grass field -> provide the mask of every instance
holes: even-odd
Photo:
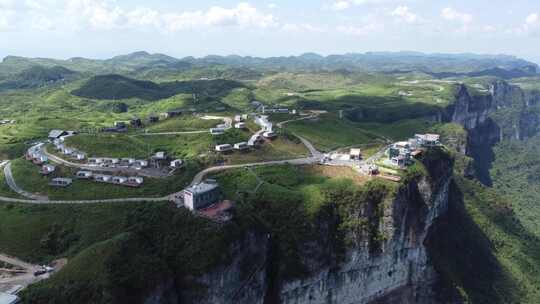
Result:
[[[285,160],[305,157],[309,156],[309,152],[305,146],[301,143],[294,142],[283,138],[278,137],[277,139],[271,141],[267,141],[258,148],[249,150],[249,152],[236,152],[228,155],[224,155],[224,159],[231,164],[236,164],[256,162],[278,160]]]
[[[320,116],[319,120],[308,120],[291,122],[284,127],[291,132],[305,138],[315,145],[315,147],[323,151],[328,151],[346,146],[369,144],[382,139],[380,137],[366,129],[361,128],[357,125],[344,119],[342,120],[331,114],[327,114]]]
[[[143,186],[136,188],[125,187],[116,185],[97,183],[92,181],[75,179],[74,176],[77,170],[60,166],[57,166],[57,170],[51,177],[44,177],[39,174],[39,168],[26,160],[19,159],[12,162],[12,171],[17,185],[26,191],[45,195],[54,200],[81,200],[125,198],[148,197],[162,197],[181,190],[190,183],[193,177],[199,169],[198,165],[189,164],[178,173],[170,177],[162,179],[145,178]],[[73,178],[74,182],[70,187],[64,188],[56,188],[48,185],[52,177],[62,177]]]
[[[150,132],[172,132],[195,131],[201,131],[199,130],[207,131],[211,128],[215,127],[223,121],[219,120],[204,120],[192,115],[181,115],[183,116],[163,120],[158,123],[148,125],[144,128]]]

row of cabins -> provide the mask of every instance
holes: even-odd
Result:
[[[140,187],[144,181],[144,177],[134,176],[127,177],[125,176],[116,176],[101,174],[96,174],[90,171],[80,171],[76,173],[76,177],[79,179],[93,180],[100,183],[107,183],[125,186],[132,187]]]
[[[90,158],[89,157],[88,162],[89,165],[106,167],[109,166],[130,166],[142,168],[145,168],[149,166],[149,162],[146,160],[138,160],[131,158]]]

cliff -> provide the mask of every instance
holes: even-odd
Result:
[[[465,84],[458,85],[453,103],[444,110],[442,122],[452,122],[463,126],[468,132],[465,153],[474,159],[474,168],[476,177],[483,183],[489,187],[492,183],[489,174],[489,170],[494,159],[493,146],[504,139],[524,140],[533,136],[539,132],[538,127],[540,123],[540,113],[538,106],[540,99],[540,91],[524,91],[519,87],[503,81],[495,81],[490,83],[488,93],[473,94]]]
[[[277,247],[273,235],[251,232],[230,247],[232,261],[200,277],[194,278],[193,285],[205,287],[198,294],[190,290],[179,290],[181,303],[358,303],[434,303],[433,287],[437,284],[437,277],[424,244],[436,219],[446,212],[448,205],[448,190],[451,181],[453,162],[447,153],[438,151],[428,155],[424,160],[425,172],[411,177],[383,198],[374,192],[365,192],[366,202],[352,204],[347,213],[351,222],[363,223],[361,229],[347,228],[343,237],[348,241],[343,248],[332,243],[336,233],[333,227],[344,223],[343,215],[339,216],[338,206],[332,205],[325,213],[334,216],[321,217],[313,223],[313,229],[320,233],[317,237],[300,244],[300,263],[306,267],[305,275],[293,277],[285,275],[279,264],[283,254]],[[161,303],[153,298],[149,303]]]

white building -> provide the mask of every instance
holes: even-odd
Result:
[[[92,178],[93,174],[92,172],[88,171],[79,171],[76,173],[76,177],[80,179],[88,179]]]
[[[127,177],[117,176],[113,176],[112,178],[112,182],[118,184],[122,184],[128,181]]]
[[[19,298],[15,295],[7,294],[9,293],[0,292],[0,304],[16,304],[20,303],[19,300]]]
[[[277,134],[276,133],[271,131],[268,131],[263,133],[263,137],[269,139],[273,139],[277,137]]]
[[[55,172],[56,168],[55,166],[48,164],[47,165],[43,165],[41,171],[42,174],[47,175],[51,174],[51,173]]]
[[[205,208],[210,206],[218,202],[220,197],[220,190],[219,186],[216,182],[211,180],[208,180],[204,182],[187,188],[183,190],[184,206],[191,210],[197,210]]]
[[[220,152],[227,152],[233,150],[233,146],[229,144],[221,144],[223,145],[219,145],[215,146],[215,151]]]
[[[237,143],[234,145],[234,149],[237,150],[241,151],[249,149],[249,146],[247,142],[239,142],[241,143]]]
[[[144,178],[142,177],[128,177],[127,183],[128,181],[128,183],[140,185],[143,184],[144,180]]]
[[[247,126],[246,123],[242,122],[239,122],[237,123],[233,126],[237,129],[246,129]]]
[[[98,182],[103,182],[107,183],[111,181],[112,177],[113,176],[99,174],[98,175],[94,175],[94,180]]]
[[[211,135],[220,135],[224,134],[225,130],[224,128],[211,128],[210,131]]]
[[[429,147],[439,146],[441,145],[440,140],[440,135],[438,134],[431,134],[427,133],[429,134],[417,134],[416,133],[415,138],[420,146]]]
[[[171,161],[170,166],[170,167],[174,168],[178,168],[182,166],[183,164],[183,160],[179,159],[178,159]]]

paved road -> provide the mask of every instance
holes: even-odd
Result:
[[[4,173],[6,181],[11,190],[26,198],[33,200],[46,201],[49,199],[45,196],[32,193],[26,191],[20,188],[16,183],[13,177],[11,169],[11,163],[8,162],[4,167]]]
[[[49,159],[51,161],[55,163],[64,165],[64,166],[72,168],[76,168],[88,171],[97,172],[122,173],[132,174],[145,177],[156,178],[161,178],[169,176],[169,174],[157,172],[151,172],[147,170],[138,170],[131,168],[126,168],[118,167],[114,168],[93,166],[77,163],[71,162],[67,160],[61,158],[47,151],[46,146],[40,147],[42,153],[46,155]]]
[[[179,135],[200,134],[208,133],[211,131],[209,130],[200,130],[196,131],[189,131],[167,132],[145,133],[135,134],[130,136],[152,136],[173,135]],[[225,129],[229,129],[232,128],[232,120],[230,117],[212,116],[204,116],[200,119],[207,120],[223,120],[226,126]]]
[[[306,165],[318,163],[322,157],[322,153],[317,150],[309,141],[301,137],[299,137],[303,144],[307,147],[311,154],[311,157],[295,159],[262,162],[243,164],[211,167],[201,171],[194,178],[190,184],[193,185],[202,182],[203,178],[208,174],[236,168],[241,168],[263,166],[288,164],[295,165]],[[9,202],[35,204],[84,204],[107,203],[138,202],[144,201],[151,202],[169,201],[174,200],[174,196],[178,194],[178,192],[159,198],[133,198],[113,199],[91,200],[69,200],[65,201],[57,200],[51,200],[35,197],[31,200],[7,198],[8,197],[0,197],[0,202]],[[71,163],[46,152],[46,148],[42,150],[51,160],[55,161],[55,160],[67,166],[73,166],[79,168],[87,168],[79,164]],[[11,174],[10,168],[6,174],[6,180],[11,180],[16,188],[16,185]],[[87,170],[96,169],[96,167],[91,167]],[[19,188],[18,190],[25,192],[25,191]],[[107,168],[111,169],[115,168]]]
[[[7,256],[9,255],[0,254],[0,261],[22,268],[25,272],[24,273],[5,278],[0,278],[0,290],[8,289],[11,287],[18,285],[24,287],[35,282],[46,277],[38,277],[34,276],[34,273],[42,268],[38,265],[33,265],[29,263],[25,262],[13,257]]]

